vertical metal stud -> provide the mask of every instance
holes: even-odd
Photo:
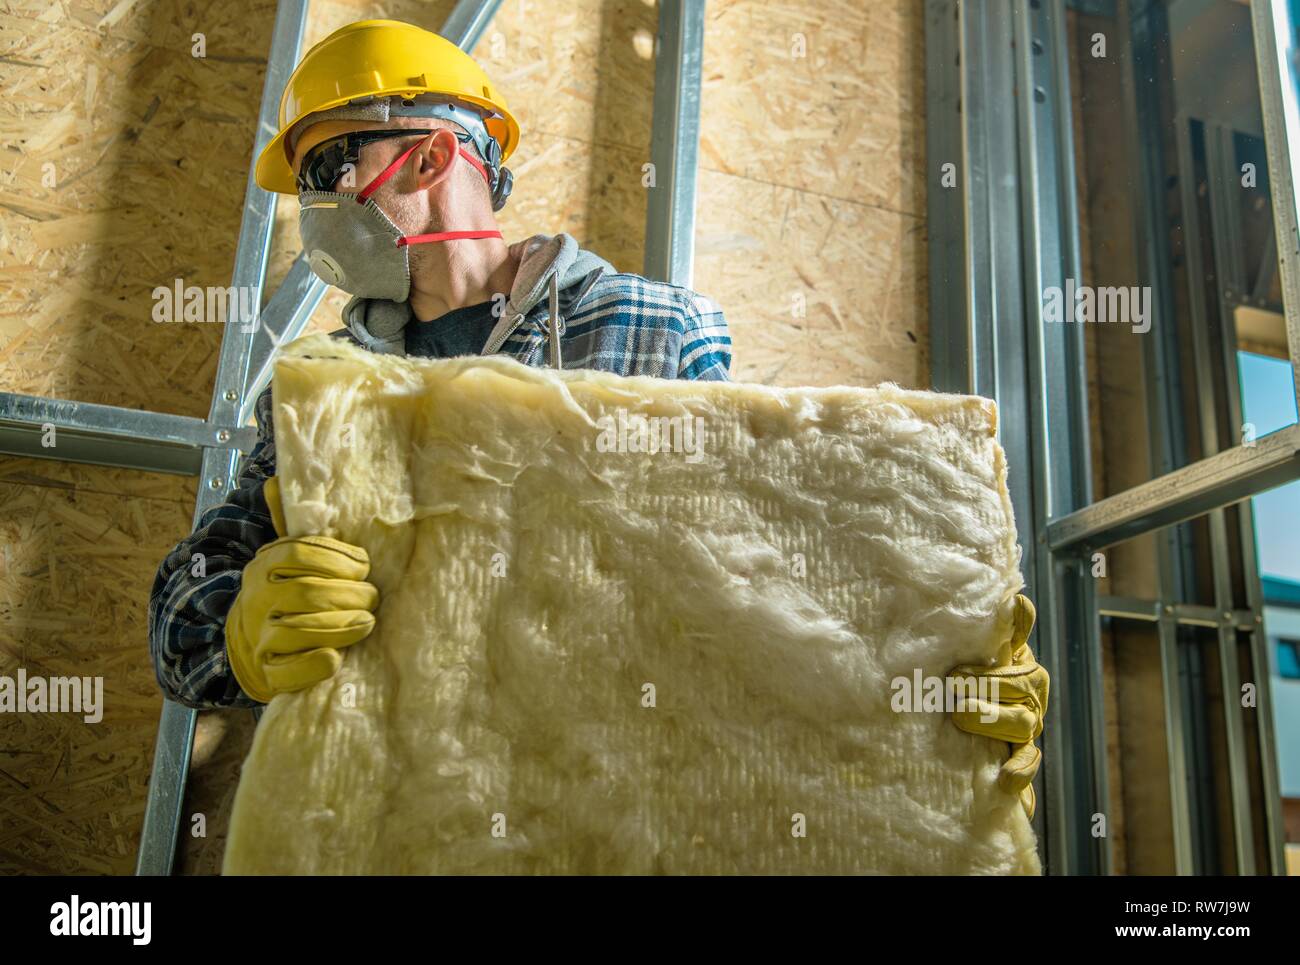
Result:
[[[1295,397],[1300,400],[1300,234],[1294,174],[1300,162],[1300,100],[1297,96],[1300,49],[1295,45],[1296,25],[1286,0],[1259,1],[1250,4],[1274,218],[1274,236],[1276,241]],[[1260,707],[1266,711],[1259,714],[1263,795],[1265,799],[1271,869],[1274,874],[1285,874],[1284,834],[1281,807],[1281,790],[1273,722],[1267,638],[1261,630],[1251,632],[1252,661]]]
[[[699,127],[705,0],[660,0],[656,46],[651,153],[655,185],[648,193],[644,266],[644,276],[686,287],[692,285],[699,140]]]

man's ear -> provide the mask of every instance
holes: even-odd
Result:
[[[452,130],[445,128],[440,128],[427,137],[415,153],[420,160],[415,172],[417,177],[417,190],[423,191],[443,181],[450,176],[458,159],[459,142]]]

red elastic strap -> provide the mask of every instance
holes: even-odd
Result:
[[[460,154],[481,173],[490,190],[491,187],[491,178],[482,162],[463,148],[458,148]]]
[[[419,147],[422,142],[418,142],[399,156],[382,172],[374,179],[356,196],[358,203],[364,203],[375,190],[388,180],[413,152]],[[481,173],[490,187],[491,180],[483,164],[463,148],[458,148],[459,153]]]
[[[503,238],[502,233],[498,230],[468,230],[464,231],[452,231],[400,237],[397,241],[398,246],[462,239],[494,238]]]

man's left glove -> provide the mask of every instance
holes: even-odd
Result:
[[[1049,692],[1049,677],[1045,669],[1037,663],[1027,643],[1037,615],[1032,602],[1022,594],[1016,596],[1011,639],[1000,648],[996,666],[963,665],[953,669],[948,676],[988,677],[997,681],[996,701],[987,701],[977,697],[963,700],[952,715],[954,723],[963,731],[1007,742],[1011,745],[1011,755],[999,771],[998,784],[1006,792],[1019,794],[1027,815],[1032,819],[1035,809],[1035,796],[1032,783],[1041,763],[1041,753],[1033,742],[1042,733]]]
[[[379,590],[367,580],[371,564],[364,548],[323,536],[281,537],[261,547],[243,571],[241,588],[232,604],[225,623],[226,650],[231,669],[242,690],[255,700],[266,703],[279,693],[302,690],[335,675],[342,663],[342,650],[364,639],[373,631]],[[265,495],[276,533],[286,532],[276,477],[266,482]]]

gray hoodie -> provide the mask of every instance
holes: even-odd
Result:
[[[503,312],[482,353],[493,355],[547,294],[551,275],[556,273],[561,294],[560,311],[562,318],[575,308],[602,274],[617,272],[609,262],[592,252],[581,248],[572,236],[563,232],[553,236],[538,234],[509,246],[511,255],[521,252],[520,264]],[[412,317],[408,303],[353,297],[344,308],[343,319],[348,331],[363,347],[378,353],[403,354],[405,343],[404,329]]]

